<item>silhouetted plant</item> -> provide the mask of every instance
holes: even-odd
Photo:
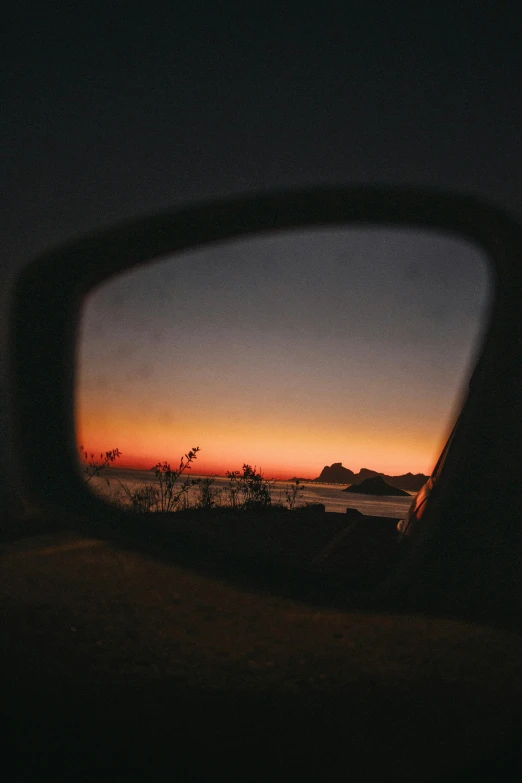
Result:
[[[158,503],[158,510],[162,512],[167,512],[175,510],[180,506],[188,507],[188,494],[190,487],[199,483],[199,480],[186,478],[179,486],[177,483],[185,471],[191,469],[191,464],[197,457],[200,447],[194,447],[181,458],[178,468],[173,470],[169,462],[157,463],[153,470],[158,481],[159,485],[158,490],[159,494]]]
[[[302,491],[303,485],[300,479],[296,478],[294,482],[287,486],[285,491],[286,505],[289,510],[294,510],[299,506],[299,501],[303,496]]]
[[[261,471],[257,472],[257,467],[252,468],[249,464],[243,464],[242,471],[227,471],[226,475],[229,480],[229,487],[228,489],[232,507],[241,508],[247,510],[255,508],[261,508],[270,506],[272,502],[271,493],[272,485],[269,480],[264,477]]]
[[[197,494],[196,507],[200,508],[209,509],[218,506],[221,499],[221,489],[213,486],[214,482],[214,477],[206,477],[199,480],[199,484],[197,488]]]
[[[83,465],[84,474],[86,482],[90,481],[95,477],[99,477],[103,471],[110,467],[111,464],[115,462],[117,458],[121,456],[121,453],[118,448],[107,451],[104,453],[100,453],[99,459],[92,453],[85,451],[82,444],[79,448],[83,455],[84,464]],[[107,485],[110,485],[109,479],[105,478]]]
[[[118,482],[122,492],[113,493],[113,502],[128,507],[135,513],[147,513],[153,511],[159,511],[166,512],[189,507],[189,491],[191,487],[200,483],[201,479],[187,479],[178,483],[183,474],[191,468],[191,464],[196,458],[200,448],[194,447],[181,458],[177,469],[172,469],[169,462],[157,463],[153,469],[159,485],[147,484],[132,491],[122,482]],[[90,482],[95,477],[99,477],[122,454],[117,448],[100,454],[99,458],[92,452],[85,451],[83,446],[79,446],[83,463],[83,470],[86,482]],[[109,487],[111,482],[106,478],[106,482]]]
[[[241,495],[240,486],[235,474],[233,475],[229,472],[225,473],[229,479],[229,482],[225,489],[226,495],[228,495],[228,504],[231,508],[235,509],[241,507]]]
[[[159,503],[159,492],[158,488],[151,484],[147,484],[132,491],[119,481],[121,487],[124,491],[130,510],[134,513],[149,513],[157,510]]]

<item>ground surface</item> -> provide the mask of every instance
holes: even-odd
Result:
[[[522,637],[476,625],[424,617],[326,610],[265,592],[243,589],[219,579],[100,541],[63,533],[2,544],[1,560],[3,708],[8,722],[4,748],[17,760],[17,779],[118,779],[164,777],[183,781],[237,776],[246,781],[266,774],[319,775],[334,768],[349,780],[386,772],[387,780],[462,778],[461,768],[491,770],[486,764],[517,738],[522,686]]]

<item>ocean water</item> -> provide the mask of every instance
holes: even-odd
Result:
[[[388,497],[364,495],[341,492],[347,486],[322,483],[304,484],[298,499],[298,504],[311,503],[324,503],[327,512],[345,513],[347,508],[355,508],[365,515],[376,516],[386,516],[400,519],[404,517],[411,503],[415,492],[406,497]],[[131,492],[146,484],[155,484],[156,480],[153,472],[112,467],[104,472],[102,476],[92,480],[89,485],[96,493],[116,502],[125,498],[124,486]],[[271,492],[273,502],[285,503],[285,490],[291,485],[286,481],[276,481]],[[220,489],[225,493],[225,489],[229,482],[226,477],[215,477],[213,487]],[[197,489],[192,487],[189,494],[189,502],[195,502],[197,495]],[[197,474],[189,474],[190,478],[206,478]]]

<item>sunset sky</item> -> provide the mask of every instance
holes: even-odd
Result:
[[[324,465],[339,461],[356,472],[363,466],[390,474],[430,472],[453,422],[485,317],[489,287],[486,259],[477,248],[455,238],[403,229],[343,227],[292,231],[238,240],[165,258],[110,281],[91,295],[85,304],[78,360],[77,397],[77,438],[89,451],[122,450],[121,466],[149,468],[163,459],[177,464],[180,455],[195,445],[201,448],[194,471],[221,474],[248,462],[272,477],[317,477]]]

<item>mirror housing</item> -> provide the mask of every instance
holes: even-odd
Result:
[[[11,356],[12,380],[10,400],[17,460],[26,498],[49,516],[74,518],[83,528],[98,534],[143,537],[136,524],[87,490],[78,470],[74,423],[75,348],[79,313],[83,299],[92,288],[115,275],[166,254],[242,236],[283,229],[343,224],[404,226],[442,230],[472,241],[486,251],[492,262],[493,304],[476,372],[456,428],[437,495],[437,504],[426,513],[428,523],[394,573],[393,580],[384,581],[377,591],[382,605],[383,595],[407,595],[413,579],[427,573],[441,573],[432,584],[426,578],[415,594],[423,607],[445,595],[449,602],[465,581],[457,561],[471,529],[478,531],[480,510],[469,503],[487,464],[499,457],[499,429],[520,422],[520,403],[515,390],[521,367],[516,363],[513,346],[522,344],[518,313],[522,284],[516,268],[522,249],[520,227],[504,214],[472,198],[400,189],[353,187],[256,195],[187,207],[167,213],[144,218],[82,238],[45,254],[28,265],[16,282],[11,315]],[[502,464],[512,459],[518,446],[510,435],[504,449]],[[159,544],[166,538],[161,525],[147,536]],[[465,599],[460,598],[469,609],[473,602],[468,589]],[[490,514],[481,525],[487,539]]]

